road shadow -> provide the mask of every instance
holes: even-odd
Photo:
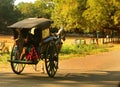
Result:
[[[77,73],[67,73],[63,76],[65,77],[55,77],[58,78],[63,78],[67,80],[76,81],[120,81],[120,71],[91,71],[93,72],[89,72]]]
[[[61,85],[61,87],[62,87],[63,84],[66,87],[69,85],[69,87],[80,87],[78,86],[83,84],[96,85],[101,85],[101,87],[104,85],[104,87],[120,87],[119,83],[120,79],[120,71],[96,71],[94,72],[78,73],[57,73],[55,77],[53,78],[48,77],[48,75],[47,74],[33,73],[22,73],[21,75],[17,75],[13,73],[1,73],[0,76],[0,82],[1,80],[0,85],[4,86],[2,87],[7,87],[9,86],[7,85],[11,85],[8,87],[14,87],[14,86],[21,87],[25,87],[25,85],[27,85],[26,87],[39,87],[39,86],[52,84]],[[16,84],[20,84],[18,85]]]
[[[82,82],[88,84],[102,85],[106,85],[103,87],[109,87],[110,86],[111,87],[120,87],[120,71],[94,71],[90,72],[78,73],[68,73],[63,77],[56,77],[57,81],[58,79],[61,80],[65,80],[77,82]],[[115,85],[114,81],[115,82],[117,82],[116,85],[116,86]]]

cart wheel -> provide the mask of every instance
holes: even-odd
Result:
[[[49,76],[50,77],[54,77],[57,71],[58,67],[58,52],[56,48],[55,42],[50,42],[47,48],[46,56],[45,60],[45,64],[47,73]]]
[[[24,70],[25,66],[25,64],[23,64],[11,62],[11,67],[14,73],[19,74]],[[18,50],[16,46],[14,45],[12,49],[11,56],[11,61],[13,61],[19,59],[18,52]]]

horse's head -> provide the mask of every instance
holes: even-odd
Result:
[[[65,39],[66,35],[64,28],[62,28],[58,31],[57,35],[59,35],[64,42],[66,38]]]
[[[62,30],[61,39],[63,39],[64,42],[66,39],[66,34],[64,29]]]

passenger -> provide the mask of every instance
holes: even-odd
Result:
[[[23,48],[21,52],[20,59],[21,60],[22,60],[27,52],[27,49],[33,44],[33,40],[32,37],[33,39],[32,35],[28,32],[28,30],[21,32],[22,34],[21,35],[23,39],[23,41],[21,41],[21,44],[24,45],[20,47]]]
[[[42,34],[40,29],[35,29],[34,32],[34,39],[35,37],[34,41],[35,47],[38,47],[40,42],[41,42],[42,38]]]
[[[35,40],[34,36],[31,32],[27,31],[26,34],[25,31],[24,32],[22,35],[23,35],[23,47],[21,48],[23,48],[20,56],[20,60],[23,60],[24,57],[26,57],[25,60],[29,61],[27,60],[31,61],[35,61],[35,63],[37,59],[38,61],[39,56],[38,58],[38,53],[35,47],[34,40]],[[24,34],[24,33],[25,33],[25,36]]]

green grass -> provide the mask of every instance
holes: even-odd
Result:
[[[91,53],[95,51],[96,52],[104,52],[108,51],[107,46],[108,45],[94,45],[96,44],[86,45],[87,44],[79,45],[72,44],[70,45],[63,45],[62,49],[61,50],[61,54],[78,54]]]
[[[0,55],[0,63],[5,63],[9,61],[6,61],[10,59],[10,54],[6,53],[2,53],[4,54]]]
[[[102,52],[108,52],[109,51],[108,47],[109,49],[108,45],[100,45],[92,44],[88,45],[84,44],[80,45],[81,44],[77,45],[75,44],[71,44],[67,45],[69,44],[64,44],[62,47],[60,54],[60,59],[65,59],[75,57],[84,56],[92,54],[94,54]]]
[[[110,47],[106,44],[102,45],[90,44],[91,45],[81,44],[83,45],[79,44],[80,45],[72,44],[63,44],[59,57],[61,61],[61,59],[66,59],[71,58],[83,56],[94,54],[102,52],[108,52]],[[10,54],[5,53],[1,55],[0,58],[0,63],[4,63],[7,62],[8,59],[10,59]]]

